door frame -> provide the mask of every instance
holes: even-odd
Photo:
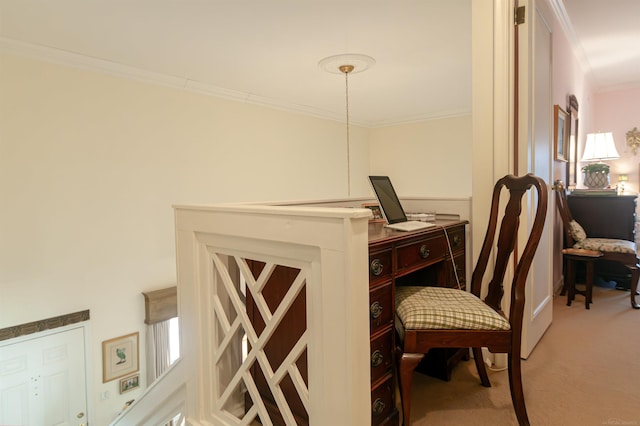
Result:
[[[526,25],[530,23],[532,14],[535,10],[535,0],[473,0],[472,5],[472,125],[473,132],[471,232],[472,236],[471,256],[475,263],[483,241],[489,214],[491,196],[495,182],[504,175],[514,173],[517,169],[519,175],[527,173],[532,162],[533,151],[529,145],[532,131],[526,121],[531,113],[533,99],[520,88],[530,85],[532,47],[527,38],[527,44],[520,43],[516,53],[514,15],[516,4],[527,7]],[[550,257],[553,247],[538,246],[537,256]],[[538,310],[532,306],[525,321],[532,323],[538,314]],[[523,339],[523,357],[527,356],[536,344],[525,344]],[[516,54],[521,58],[526,55],[527,61],[520,61],[518,71],[520,75],[516,78]],[[547,271],[541,271],[540,275],[552,277],[552,263]],[[505,298],[503,309],[508,313],[509,298]],[[510,291],[510,281],[506,279],[505,292]],[[550,176],[541,176],[549,183]],[[531,28],[524,27],[529,33]],[[551,214],[546,221],[552,220]],[[539,283],[545,280],[539,277]]]

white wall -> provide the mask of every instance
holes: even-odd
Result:
[[[640,88],[632,88],[628,89],[598,93],[595,97],[595,122],[590,131],[612,131],[617,150],[620,155],[620,159],[607,161],[611,168],[610,178],[612,186],[616,184],[619,174],[627,174],[629,180],[625,185],[625,192],[638,192],[640,188],[639,180],[640,148],[634,154],[632,149],[626,144],[626,133],[631,131],[634,127],[640,129]]]
[[[389,175],[399,196],[410,196],[427,195],[431,197],[470,197],[472,192],[471,165],[472,154],[471,143],[472,139],[471,124],[471,115],[462,116],[372,130],[370,141],[370,166],[372,175]]]
[[[171,205],[185,203],[343,198],[347,196],[345,123],[322,120],[44,62],[5,54],[0,55],[0,316],[0,328],[87,309],[91,309],[92,395],[95,424],[107,424],[139,390],[119,395],[116,381],[101,383],[101,341],[139,330],[141,343],[145,341],[143,292],[176,284],[173,212]],[[366,176],[372,171],[391,174],[402,196],[470,196],[470,118],[460,118],[382,129],[351,128],[351,196],[371,196]],[[382,147],[388,144],[413,148],[412,154],[392,156]],[[146,383],[145,363],[141,361],[141,383]],[[99,394],[109,391],[109,400],[99,400]]]

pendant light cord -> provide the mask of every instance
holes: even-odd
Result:
[[[347,153],[347,172],[348,196],[350,197],[351,193],[350,174],[350,142],[349,119],[349,93],[348,74],[355,69],[353,65],[340,65],[339,70],[345,74],[345,82],[346,114],[346,131]]]
[[[346,109],[346,128],[347,170],[347,191],[349,198],[351,194],[350,139],[349,94],[349,81],[348,74],[352,72],[356,73],[366,70],[375,64],[375,60],[371,57],[366,55],[349,53],[350,54],[344,54],[329,56],[319,61],[318,65],[326,71],[333,73],[341,73],[345,74],[345,87]]]
[[[349,117],[349,93],[348,76],[350,70],[344,72],[345,76],[345,87],[346,109],[346,137],[347,159],[347,170],[348,196],[350,197],[351,193],[350,174],[350,140]]]

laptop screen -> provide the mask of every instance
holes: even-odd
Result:
[[[403,222],[407,222],[407,218],[395,191],[388,176],[368,176],[382,212],[388,224]]]

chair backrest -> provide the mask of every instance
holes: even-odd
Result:
[[[480,298],[482,283],[494,245],[498,220],[501,215],[499,209],[501,204],[504,204],[501,226],[498,232],[497,247],[492,279],[489,283],[488,293],[484,301],[496,311],[502,312],[501,303],[504,292],[503,282],[510,258],[516,247],[523,199],[528,190],[532,188],[536,189],[537,203],[536,212],[526,244],[520,257],[515,253],[515,267],[511,290],[511,301],[509,319],[515,336],[521,331],[525,297],[525,287],[527,276],[542,234],[547,210],[548,191],[545,183],[542,179],[531,174],[520,177],[508,175],[497,181],[493,192],[489,223],[485,237],[477,263],[472,276],[471,285],[471,291]],[[509,190],[509,198],[506,202],[500,203],[502,188]],[[534,201],[533,192],[530,199]]]
[[[573,247],[575,241],[570,230],[570,223],[573,219],[568,205],[566,191],[563,182],[557,181],[554,186],[556,205],[562,221],[565,236],[564,240],[565,247]]]

